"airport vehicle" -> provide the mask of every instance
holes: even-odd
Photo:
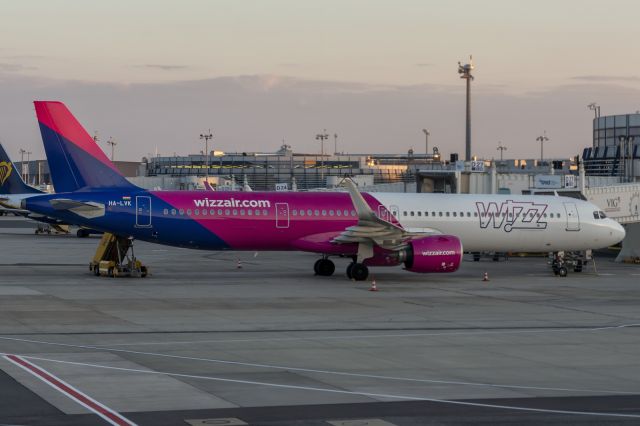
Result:
[[[347,267],[347,276],[356,280],[366,280],[369,266],[391,266],[403,264],[406,270],[421,273],[453,272],[459,268],[464,248],[472,252],[497,251],[560,252],[606,247],[623,239],[626,232],[618,223],[608,218],[594,205],[585,201],[553,196],[475,195],[384,193],[360,193],[352,181],[344,179],[348,192],[305,192],[147,191],[131,184],[119,172],[67,108],[61,102],[35,101],[35,107],[55,188],[65,188],[67,192],[26,198],[22,208],[114,234],[121,238],[133,238],[156,243],[205,250],[299,250],[317,253],[322,256],[314,265],[315,274],[326,276],[334,274],[335,266],[330,257],[345,257],[353,260]]]

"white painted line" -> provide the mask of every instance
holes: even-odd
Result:
[[[4,358],[24,370],[36,377],[58,391],[96,414],[112,425],[119,426],[136,426],[136,424],[77,389],[56,376],[33,363],[26,360],[25,357],[11,354],[5,354]]]
[[[101,350],[109,352],[134,354],[175,359],[251,367],[311,373],[375,379],[382,380],[401,381],[421,383],[434,383],[467,386],[489,387],[511,389],[545,390],[569,392],[603,393],[610,394],[638,394],[634,392],[618,390],[586,389],[531,386],[458,381],[433,379],[426,379],[379,375],[307,368],[279,365],[245,362],[219,359],[195,357],[149,352],[85,345],[79,345],[41,341],[30,339],[13,338],[0,336],[0,340],[7,340],[84,349]],[[590,331],[600,331],[640,326],[640,324],[628,324],[624,325],[590,329],[584,329]]]
[[[480,403],[415,396],[366,392],[350,391],[340,389],[322,388],[307,386],[292,385],[217,377],[213,376],[205,376],[148,370],[118,367],[96,364],[67,361],[62,360],[29,356],[22,356],[28,359],[59,363],[78,366],[145,374],[168,375],[166,376],[243,384],[285,389],[292,389],[340,394],[404,400],[414,400],[456,405],[530,412],[592,416],[597,417],[634,418],[640,419],[640,414],[580,411],[537,408],[496,404]]]

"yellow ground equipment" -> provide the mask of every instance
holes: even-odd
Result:
[[[133,250],[132,238],[124,237],[119,237],[109,233],[105,233],[102,237],[93,259],[88,268],[97,276],[103,276],[116,277],[123,276],[146,277],[149,269],[136,259]]]

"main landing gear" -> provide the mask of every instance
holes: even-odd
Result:
[[[352,279],[356,281],[363,281],[367,279],[369,272],[367,266],[361,263],[354,261],[349,264],[347,268],[346,273],[349,279]]]
[[[362,263],[357,262],[354,255],[353,261],[347,266],[346,273],[347,277],[356,281],[363,281],[367,279],[369,274],[367,266]],[[320,276],[331,276],[335,271],[335,264],[326,256],[317,260],[314,265],[314,274]]]
[[[317,260],[314,265],[314,271],[316,275],[323,276],[332,276],[335,271],[335,265],[328,257],[324,257]]]

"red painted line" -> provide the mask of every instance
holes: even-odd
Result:
[[[42,380],[62,393],[75,400],[82,405],[94,412],[113,425],[122,426],[136,426],[136,424],[127,419],[115,411],[103,405],[97,401],[79,391],[55,376],[43,369],[21,357],[16,355],[4,355],[5,358],[21,367]]]

